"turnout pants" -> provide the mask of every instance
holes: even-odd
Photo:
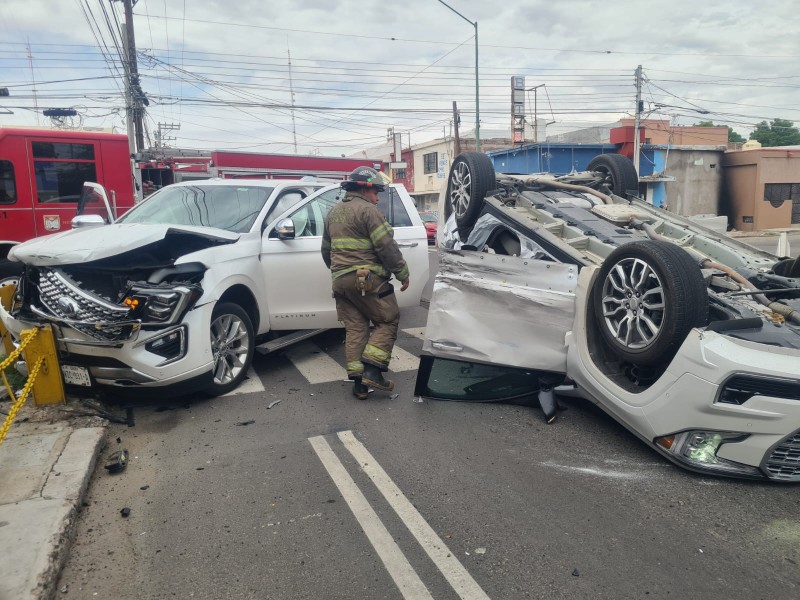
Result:
[[[399,309],[393,288],[387,281],[374,290],[362,296],[361,291],[356,288],[356,275],[354,271],[335,280],[332,285],[337,311],[338,319],[344,323],[346,330],[346,338],[345,347],[348,377],[352,379],[362,376],[365,362],[373,365],[384,371],[388,370],[392,350],[397,337],[399,321]],[[370,322],[374,323],[374,328],[370,334]]]

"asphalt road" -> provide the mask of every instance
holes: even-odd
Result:
[[[135,407],[136,427],[112,426],[106,455],[123,446],[131,451],[131,463],[123,474],[109,475],[98,465],[59,587],[67,586],[63,598],[345,599],[460,598],[612,598],[794,599],[800,597],[800,537],[799,488],[705,477],[680,470],[656,454],[588,403],[568,400],[556,423],[546,426],[538,407],[413,401],[414,369],[397,372],[397,398],[376,391],[366,402],[353,399],[345,382],[329,379],[344,359],[341,331],[328,332],[290,353],[255,358],[256,391],[217,399],[189,398],[158,405],[142,403]],[[419,355],[427,311],[421,307],[403,313],[398,348],[412,356]],[[119,514],[123,506],[132,509],[127,519]]]

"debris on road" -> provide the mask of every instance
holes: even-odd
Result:
[[[123,518],[127,518],[129,515],[131,511],[132,510],[128,507],[125,507],[120,510],[120,513]]]
[[[474,553],[480,555],[482,555],[486,553],[486,548],[482,547],[475,549]]]
[[[270,403],[267,408],[270,409],[274,407],[274,406],[278,404],[283,400],[278,399]]]
[[[577,568],[575,568],[572,573],[573,576],[578,577],[580,576],[580,574]]]
[[[145,485],[140,487],[140,490],[144,490],[142,491],[149,489],[150,486],[149,485]]]
[[[247,426],[253,424],[255,424],[255,420],[254,420],[250,419],[252,420],[248,420],[237,422],[236,425],[239,426]]]
[[[123,449],[125,450],[118,451],[109,456],[104,467],[110,473],[115,473],[123,471],[126,468],[128,460],[128,449]]]

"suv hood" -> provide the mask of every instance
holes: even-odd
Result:
[[[122,223],[68,231],[31,240],[13,247],[8,254],[10,259],[36,266],[46,266],[83,263],[110,257],[161,241],[171,236],[191,236],[201,246],[211,247],[216,245],[233,243],[239,239],[240,234],[214,228],[160,224]],[[192,251],[198,250],[197,244],[192,244]]]

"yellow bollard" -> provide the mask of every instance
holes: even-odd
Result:
[[[8,285],[0,287],[0,302],[6,310],[10,310],[12,299],[16,289],[16,285]],[[13,352],[14,348],[10,335],[1,322],[0,323],[0,337],[2,341],[6,356],[10,355]]]
[[[62,404],[66,402],[63,382],[59,364],[53,333],[50,325],[37,327],[37,333],[25,348],[24,353],[26,363],[30,368],[43,358],[43,363],[33,382],[34,403],[37,405]],[[23,337],[32,330],[24,330],[21,335]]]

